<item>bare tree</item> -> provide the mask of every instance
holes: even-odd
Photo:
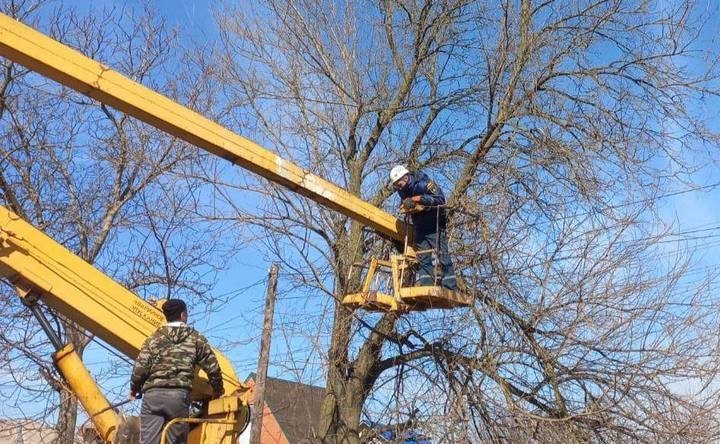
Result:
[[[228,241],[221,239],[220,225],[203,223],[194,216],[199,185],[192,175],[202,157],[198,150],[92,100],[62,87],[7,60],[3,64],[0,109],[0,129],[4,143],[0,151],[0,202],[133,290],[147,297],[183,296],[195,302],[211,303],[212,273],[221,267],[218,256],[220,240],[229,249]],[[118,68],[123,73],[201,111],[211,105],[202,72],[195,72],[175,56],[179,48],[177,34],[150,10],[109,9],[84,15],[60,3],[50,5],[32,1],[7,1],[2,6],[2,11],[38,28],[89,56]],[[73,442],[77,424],[77,401],[49,362],[51,347],[8,285],[2,284],[2,366],[19,385],[7,396],[7,405],[14,404],[18,409],[30,399],[47,401],[45,411],[38,417],[57,417],[58,442]],[[80,354],[94,337],[62,314],[54,313],[66,341],[73,343]],[[40,383],[32,376],[39,370],[44,378]]]
[[[689,2],[671,6],[642,1],[423,1],[329,2],[265,0],[253,9],[227,8],[216,14],[223,44],[216,64],[225,95],[226,121],[242,132],[377,205],[394,205],[384,176],[394,162],[430,170],[449,195],[452,248],[467,292],[476,300],[471,310],[381,316],[350,312],[336,302],[360,283],[347,273],[350,264],[387,248],[353,222],[269,184],[245,180],[218,185],[217,193],[241,221],[254,224],[295,282],[300,295],[329,297],[332,318],[327,355],[327,393],[318,433],[320,442],[358,443],[362,417],[407,419],[417,408],[437,440],[449,442],[675,440],[703,440],[719,433],[712,410],[717,299],[707,290],[714,276],[688,284],[689,253],[663,250],[673,228],[664,227],[654,211],[657,195],[690,178],[704,147],[717,141],[696,106],[717,79],[716,54],[703,50],[697,39],[706,29],[700,5]],[[233,201],[235,190],[258,191],[263,204],[256,208]],[[327,314],[320,313],[307,335],[322,331]],[[689,397],[680,393],[679,380],[698,388]],[[228,182],[214,174],[210,182]]]

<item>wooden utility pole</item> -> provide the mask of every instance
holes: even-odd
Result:
[[[273,263],[270,269],[268,281],[264,314],[263,328],[260,347],[260,351],[254,391],[254,412],[251,424],[251,435],[250,444],[261,444],[261,436],[263,416],[265,392],[265,385],[267,373],[273,321],[274,308],[279,267],[277,263]]]

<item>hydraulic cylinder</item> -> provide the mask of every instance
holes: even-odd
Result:
[[[97,433],[104,442],[113,442],[117,429],[118,417],[83,363],[72,344],[67,344],[53,355],[55,364],[89,416],[96,429]]]

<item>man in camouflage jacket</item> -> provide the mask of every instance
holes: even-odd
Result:
[[[223,395],[222,374],[216,357],[205,337],[187,325],[187,311],[185,303],[178,299],[169,299],[163,306],[163,312],[168,323],[160,328],[145,341],[136,360],[131,377],[130,399],[143,398],[141,410],[141,444],[156,444],[160,442],[160,435],[165,424],[174,418],[187,417],[189,413],[190,395],[195,369],[198,366],[206,372],[215,397]],[[168,430],[166,443],[175,444],[185,444],[187,440],[188,424],[175,424]]]

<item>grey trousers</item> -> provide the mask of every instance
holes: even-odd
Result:
[[[419,251],[426,250],[434,250],[434,252],[428,253],[418,254],[419,269],[416,278],[416,285],[423,286],[428,286],[439,285],[454,291],[457,290],[457,283],[454,268],[448,250],[448,246],[447,237],[444,229],[440,229],[439,233],[428,233],[416,230],[415,237],[416,246]],[[434,260],[438,262],[436,268],[433,264]]]
[[[141,444],[159,444],[162,431],[166,423],[175,418],[187,418],[189,413],[190,393],[185,389],[163,388],[152,388],[143,393],[140,421],[140,430]],[[182,423],[171,426],[166,437],[166,444],[186,444],[188,431],[188,423]]]

